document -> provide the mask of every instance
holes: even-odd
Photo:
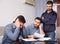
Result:
[[[47,39],[47,41],[51,39],[50,37],[46,37],[44,38],[35,39],[31,38],[22,39],[22,40],[27,41],[46,41]]]
[[[36,39],[30,38],[25,38],[27,39],[23,39],[21,40],[28,41],[38,41]]]
[[[36,40],[43,41],[47,41],[52,39],[49,37],[45,37],[43,38],[38,39]]]

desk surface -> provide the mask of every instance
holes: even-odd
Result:
[[[58,44],[56,40],[52,40],[44,41],[30,41],[18,40],[20,41],[13,44]]]
[[[57,44],[59,43],[51,42],[30,42],[20,41],[22,42],[13,43],[16,44]]]
[[[57,40],[45,39],[46,38],[38,39],[30,39],[32,38],[28,39],[29,38],[26,39],[22,39],[22,41],[29,42],[57,42]]]

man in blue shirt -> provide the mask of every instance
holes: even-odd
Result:
[[[39,17],[37,17],[34,19],[34,23],[28,26],[27,26],[26,30],[27,28],[26,33],[27,31],[27,37],[30,38],[35,38],[37,37],[33,34],[38,33],[44,35],[44,33],[42,29],[40,23],[41,25],[42,21]]]
[[[6,27],[4,28],[4,37],[3,37],[3,41],[2,44],[13,44],[13,42],[18,41],[19,35],[21,35],[22,37],[25,37],[25,35],[24,34],[22,34],[22,31],[21,30],[24,30],[24,25],[26,21],[25,21],[25,18],[22,15],[17,16],[17,18],[15,19],[15,21],[12,23],[7,25]],[[25,31],[24,32],[25,32]],[[23,36],[22,35],[23,35]]]
[[[51,37],[53,41],[54,39],[55,41],[55,29],[56,31],[55,23],[57,18],[57,14],[54,10],[53,12],[52,6],[53,8],[53,2],[52,1],[48,1],[46,4],[46,6],[47,10],[43,13],[41,17],[43,21],[43,29],[45,33],[45,37]]]

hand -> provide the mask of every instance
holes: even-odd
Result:
[[[18,19],[17,19],[14,24],[15,24],[15,26],[19,28],[20,27],[20,23]]]
[[[42,20],[44,20],[44,17],[42,17]]]
[[[39,28],[42,29],[42,24],[41,25],[40,23]]]
[[[42,28],[42,23],[39,27],[40,31],[40,34],[44,35],[42,34],[46,35],[45,34]]]
[[[28,38],[35,38],[35,35],[28,35]]]

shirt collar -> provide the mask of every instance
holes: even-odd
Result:
[[[53,9],[52,9],[50,13],[54,12],[53,11]],[[46,12],[44,13],[47,13],[47,9]]]

